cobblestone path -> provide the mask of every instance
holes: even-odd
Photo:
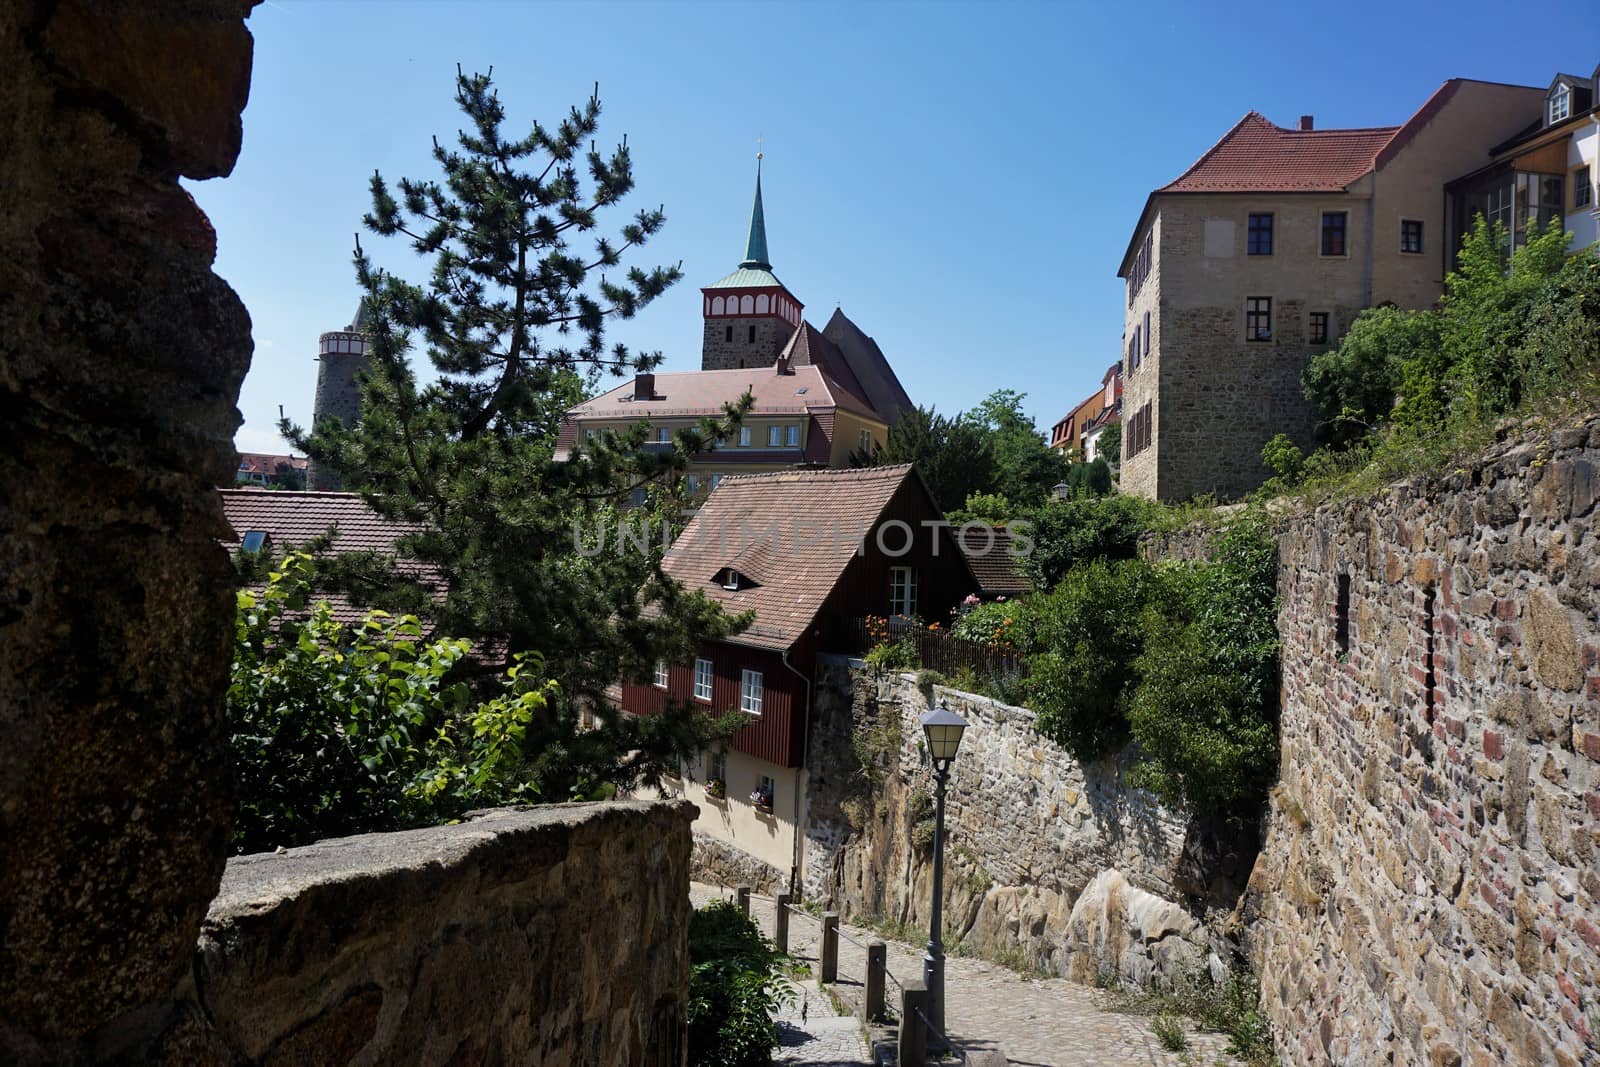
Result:
[[[1115,1065],[1202,1065],[1235,1065],[1239,1062],[1225,1054],[1226,1037],[1189,1028],[1187,1049],[1181,1053],[1165,1050],[1152,1030],[1149,1018],[1108,1011],[1104,992],[1064,979],[1027,979],[1006,968],[974,958],[948,958],[946,964],[946,1010],[949,1035],[958,1046],[970,1051],[1000,1050],[1019,1067],[1111,1067]],[[887,940],[888,997],[891,1007],[898,1006],[899,992],[894,979],[921,977],[922,947]],[[865,950],[841,936],[837,993],[847,1001],[859,1001],[865,969]],[[816,969],[821,922],[807,914],[790,915],[790,953]],[[764,933],[771,936],[775,925],[772,899],[752,896],[751,913]],[[733,895],[715,886],[693,883],[690,897],[696,906]],[[787,1059],[780,1053],[778,1062],[814,1064],[870,1063],[863,1043],[859,1060]],[[863,945],[876,934],[843,924],[840,932]],[[817,993],[812,985],[811,1022],[816,1024]]]

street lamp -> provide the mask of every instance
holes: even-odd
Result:
[[[944,1032],[944,956],[942,948],[942,883],[945,793],[950,766],[956,756],[967,723],[941,702],[938,708],[921,716],[920,722],[924,730],[936,777],[936,805],[933,853],[933,888],[929,940],[924,960],[924,981],[928,992],[929,1024],[941,1036]]]

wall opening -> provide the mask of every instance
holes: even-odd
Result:
[[[1423,598],[1424,648],[1424,702],[1426,721],[1431,724],[1434,720],[1436,708],[1435,635],[1435,613],[1436,589],[1430,585],[1425,588]]]
[[[1335,615],[1335,640],[1340,656],[1348,654],[1350,646],[1351,579],[1349,573],[1341,573],[1336,576],[1337,584]]]

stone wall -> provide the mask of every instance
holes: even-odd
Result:
[[[693,837],[691,872],[695,881],[722,886],[748,886],[758,894],[770,895],[790,891],[789,874],[730,843],[696,828]]]
[[[179,181],[226,175],[237,157],[253,59],[245,0],[58,0],[0,4],[0,95],[6,115],[0,167],[0,619],[0,1062],[117,1061],[179,1009],[200,922],[222,875],[231,816],[222,712],[232,641],[233,574],[217,539],[228,530],[213,486],[233,482],[237,394],[251,354],[249,316],[233,292],[212,271],[216,234]]]
[[[1448,478],[1400,484],[1368,502],[1332,504],[1286,519],[1279,543],[1283,655],[1282,776],[1249,900],[1251,952],[1287,1063],[1576,1064],[1600,1060],[1600,653],[1600,557],[1595,540],[1600,488],[1599,418],[1584,426],[1509,444]]]
[[[516,1063],[682,1067],[687,1014],[690,823],[693,807],[683,803],[612,802],[484,811],[460,825],[326,841],[282,854],[265,853],[232,859],[203,927],[194,968],[196,995],[210,1020],[172,1037],[155,1058],[164,1063],[341,1063],[410,1065]]]
[[[701,370],[771,368],[796,327],[775,315],[744,318],[705,318]],[[749,340],[750,327],[755,327],[755,340]],[[731,341],[726,339],[729,326],[733,329]]]
[[[1197,918],[1207,911],[1208,885],[1224,887],[1211,897],[1226,909],[1243,886],[1251,857],[1219,863],[1212,841],[1123,780],[1128,764],[1113,760],[1085,767],[1033,729],[1033,712],[941,686],[920,691],[912,674],[876,674],[859,661],[825,655],[819,666],[809,760],[804,888],[808,897],[829,899],[846,914],[880,916],[925,928],[932,885],[928,843],[932,779],[918,717],[940,700],[970,723],[950,779],[947,807],[946,922],[950,935],[981,954],[1025,960],[1029,967],[1091,981],[1103,969],[1136,983],[1190,972],[1207,954],[1210,937]]]

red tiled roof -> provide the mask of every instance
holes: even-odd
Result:
[[[633,421],[662,416],[720,416],[725,405],[736,404],[748,389],[753,399],[752,415],[803,414],[819,408],[830,409],[838,407],[878,420],[868,405],[815,366],[793,366],[789,373],[779,374],[774,367],[682,372],[657,372],[654,376],[654,398],[647,400],[635,400],[633,380],[571,409],[567,416],[581,420],[610,419]]]
[[[1303,130],[1280,128],[1255,111],[1250,111],[1186,172],[1158,192],[1338,192],[1374,168],[1376,157],[1401,127],[1353,129]]]
[[[755,611],[754,624],[732,640],[740,644],[785,651],[805,634],[864,540],[872,532],[892,499],[908,479],[920,483],[909,464],[869,468],[799,471],[730,476],[722,480],[665,555],[662,568],[688,590],[701,590],[732,614]],[[715,579],[730,566],[756,584],[735,591],[725,590]]]
[[[983,524],[966,524],[956,528],[957,540],[973,574],[978,582],[980,593],[985,596],[1012,596],[1031,592],[1033,588],[1031,580],[1022,569],[1020,557],[1012,554],[1013,536],[1004,526],[987,526]]]
[[[239,454],[238,471],[243,472],[265,474],[269,475],[277,473],[282,469],[294,471],[303,471],[307,469],[308,458],[289,455],[250,453],[243,452]]]
[[[391,552],[398,537],[421,529],[418,525],[392,522],[377,515],[359,494],[336,492],[278,491],[254,489],[219,489],[225,514],[236,535],[222,544],[231,553],[238,549],[244,533],[254,530],[265,532],[276,548],[299,547],[335,527],[331,550],[335,553],[368,551]],[[331,602],[336,619],[346,623],[366,617],[366,609],[358,609],[340,594],[317,594]],[[402,572],[425,576],[430,572],[419,564],[402,561],[397,566]]]

